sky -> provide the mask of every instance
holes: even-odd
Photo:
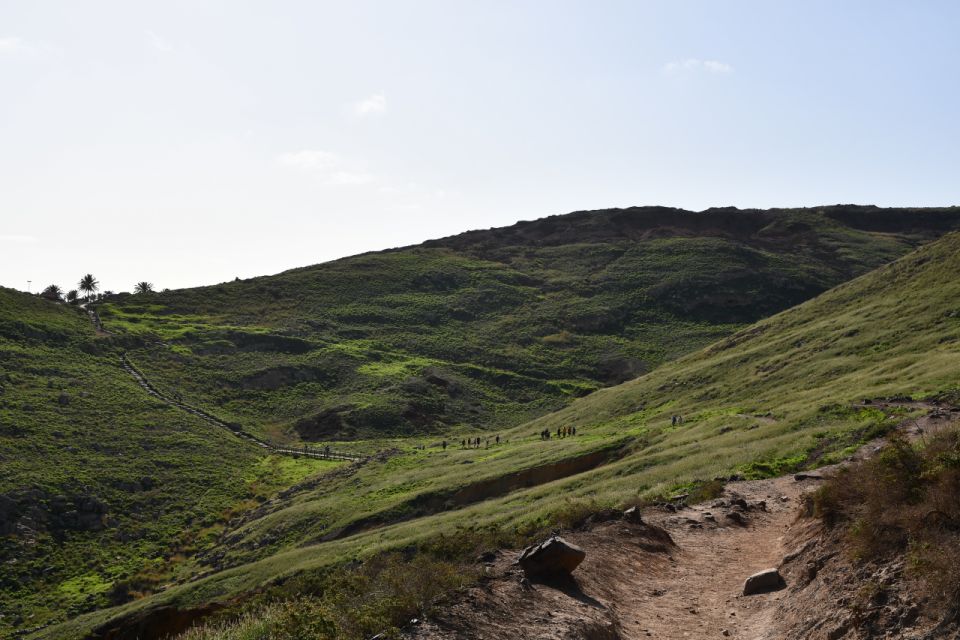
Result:
[[[126,291],[143,279],[160,288],[180,288],[268,274],[349,255],[578,210],[651,204],[701,210],[713,206],[764,207],[856,203],[886,206],[960,205],[960,4],[954,0],[568,1],[263,1],[1,0],[0,5],[0,285],[36,291],[54,282],[66,290],[92,272],[105,290]]]

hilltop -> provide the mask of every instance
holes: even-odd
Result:
[[[956,399],[960,374],[960,234],[951,234],[890,264],[839,286],[803,304],[759,322],[629,382],[578,399],[565,408],[503,433],[503,445],[477,449],[442,449],[434,439],[412,439],[385,456],[354,466],[346,473],[316,477],[283,493],[235,522],[220,539],[215,556],[206,558],[211,574],[114,611],[98,613],[50,631],[68,638],[87,628],[129,628],[131,617],[150,622],[150,612],[166,611],[162,620],[186,623],[209,612],[208,606],[266,588],[273,598],[315,598],[315,611],[324,612],[340,591],[330,591],[330,576],[356,571],[354,560],[392,549],[445,562],[460,562],[490,544],[515,545],[547,529],[568,526],[585,515],[685,490],[704,490],[714,478],[761,478],[833,462],[912,415],[909,402],[897,410],[863,400],[882,397]],[[577,437],[542,441],[537,432],[575,426]],[[371,620],[331,618],[330,624],[347,624],[368,634],[365,624],[385,624],[371,612]]]
[[[595,390],[629,380],[890,261],[960,224],[960,209],[879,209],[874,207],[838,206],[812,209],[740,210],[729,208],[697,212],[655,207],[578,212],[496,229],[471,232],[410,247],[362,255],[264,277],[154,295],[113,297],[99,308],[108,330],[143,340],[128,354],[159,388],[275,441],[335,441],[506,429],[558,409]]]

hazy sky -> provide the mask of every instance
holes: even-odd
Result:
[[[637,205],[769,207],[849,202],[889,205],[960,205],[960,2],[911,0],[582,2],[464,1],[316,2],[3,0],[0,4],[0,284],[34,291],[52,281],[70,289],[84,272],[94,272],[107,290],[129,290],[138,279],[173,288],[265,274],[357,253],[574,210]]]

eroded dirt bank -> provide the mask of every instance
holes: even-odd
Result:
[[[420,640],[465,638],[488,639],[671,639],[730,638],[748,640],[871,638],[958,638],[955,629],[928,635],[938,622],[924,618],[906,593],[892,596],[885,611],[881,606],[871,613],[876,624],[863,628],[849,605],[860,589],[877,579],[891,581],[903,567],[858,568],[842,553],[842,543],[823,532],[817,521],[802,517],[804,494],[822,483],[817,474],[760,481],[730,483],[722,499],[675,511],[656,510],[645,513],[645,521],[668,531],[676,546],[652,546],[644,527],[617,520],[596,525],[590,529],[563,535],[586,550],[587,557],[568,584],[528,584],[514,563],[516,552],[502,552],[487,568],[489,579],[442,606],[436,617],[409,626],[405,637]],[[786,578],[786,589],[743,597],[744,580],[753,573],[776,566]]]
[[[867,565],[854,561],[839,531],[826,530],[818,520],[808,516],[805,495],[815,490],[837,467],[768,480],[729,482],[721,498],[694,506],[651,508],[643,514],[648,527],[614,520],[563,535],[588,553],[567,584],[529,584],[514,562],[519,552],[503,550],[485,566],[488,577],[482,584],[452,598],[430,620],[413,622],[405,631],[406,637],[418,640],[465,638],[490,639],[667,639],[738,638],[744,640],[821,640],[891,638],[923,640],[960,639],[960,629],[954,620],[949,624],[925,617],[922,598],[911,591],[903,562]],[[960,420],[959,410],[926,403],[880,402],[879,407],[906,406],[928,410],[928,415],[902,423],[899,430],[913,441]],[[778,568],[785,579],[784,589],[743,597],[745,578],[769,568]],[[668,533],[674,545],[649,545],[651,528],[659,528]],[[853,459],[873,456],[882,446],[878,441],[861,447]]]

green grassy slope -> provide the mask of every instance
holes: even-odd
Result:
[[[960,223],[960,209],[885,209],[840,206],[805,210],[742,211],[721,209],[698,213],[660,207],[576,213],[428,242],[419,246],[359,256],[251,280],[154,295],[118,297],[101,307],[107,327],[153,340],[131,356],[160,387],[273,439],[334,440],[507,428],[559,408],[597,388],[625,381],[898,257]]]
[[[263,457],[263,452],[225,432],[150,399],[122,369],[113,340],[96,337],[84,312],[0,287],[0,568],[0,638],[13,629],[31,628],[130,598],[130,592],[147,591],[188,572],[190,563],[182,556],[212,543],[233,512],[270,495],[273,488],[294,482],[320,467],[304,461],[300,471],[287,462]]]
[[[630,382],[593,393],[564,409],[503,433],[507,445],[470,451],[407,448],[385,461],[371,463],[352,476],[305,487],[287,500],[278,501],[221,539],[225,560],[242,564],[115,611],[101,612],[55,629],[46,637],[69,637],[111,617],[165,604],[187,607],[232,596],[294,574],[319,570],[374,551],[420,544],[441,535],[457,537],[464,527],[528,531],[554,522],[555,514],[576,505],[623,504],[688,483],[736,473],[756,477],[836,460],[861,441],[897,422],[901,417],[858,402],[863,398],[904,394],[920,398],[940,394],[957,398],[960,386],[960,234],[952,234],[901,259]],[[500,476],[547,461],[567,458],[621,439],[631,439],[625,456],[593,470],[470,505],[373,529],[341,540],[317,543],[335,519],[376,509],[386,516],[403,516],[402,507],[424,491],[461,487],[473,480]],[[540,442],[533,434],[540,429],[577,425],[578,437]],[[685,416],[683,425],[671,425],[672,414]],[[255,544],[266,545],[266,554],[253,549]]]

